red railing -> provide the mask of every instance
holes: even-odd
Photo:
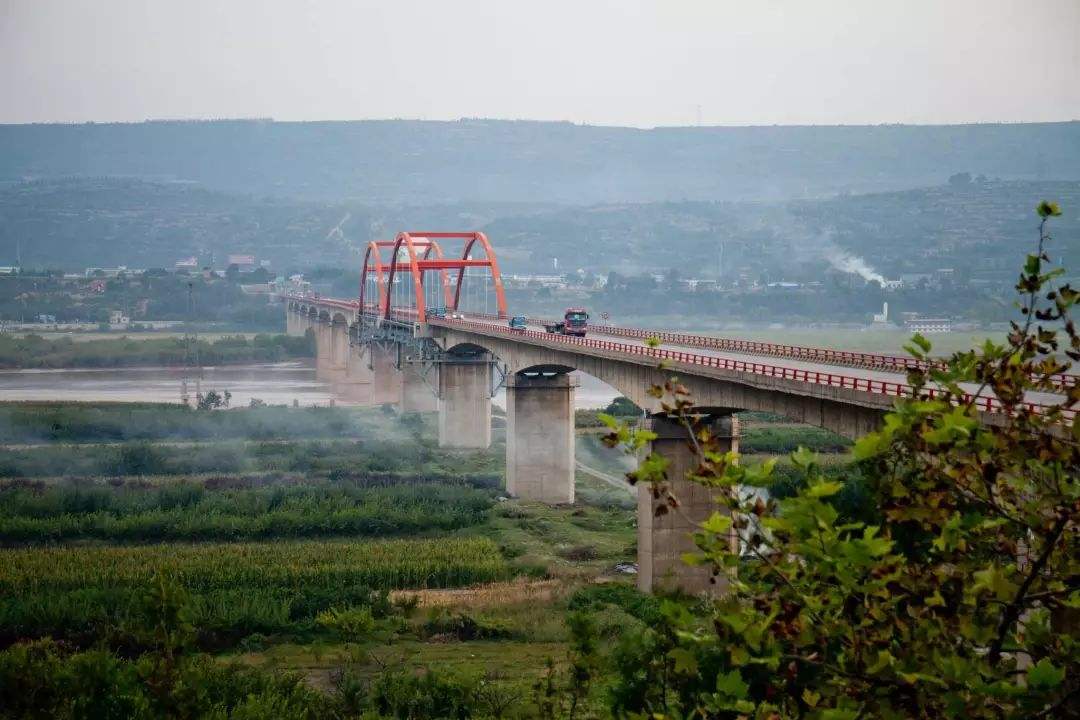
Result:
[[[777,357],[906,374],[909,370],[939,368],[945,366],[943,361],[928,363],[911,357],[783,344],[652,330],[590,324],[589,329],[598,334],[628,337],[643,340],[655,338],[662,343],[754,355]],[[1070,387],[1080,381],[1080,377],[1070,374],[1060,374],[1052,377],[1056,387],[1063,389]],[[494,315],[470,314],[466,317],[479,317],[484,319],[497,320]],[[534,321],[547,324],[555,321],[533,318]]]
[[[876,380],[811,370],[803,370],[664,349],[528,330],[510,330],[498,316],[470,312],[461,319],[431,317],[428,322],[462,324],[507,337],[531,337],[575,344],[713,367],[893,396],[912,396],[913,388],[905,383]],[[589,326],[597,333],[646,339],[655,338],[665,343],[749,354],[758,354],[896,372],[903,372],[928,365],[913,358],[721,338],[608,326]],[[1000,402],[992,397],[979,398],[979,408],[993,413],[1001,410]],[[408,320],[416,320],[417,311],[403,308],[394,310],[395,316]],[[1077,375],[1058,375],[1058,387],[1067,387],[1077,382]],[[1048,407],[1035,403],[1027,403],[1033,409]],[[1076,411],[1067,409],[1066,416],[1070,420]],[[961,400],[968,403],[972,397],[965,395]],[[352,309],[358,309],[358,303],[351,302]],[[934,389],[929,389],[929,397],[934,397]],[[476,317],[490,322],[475,322]],[[375,312],[375,306],[371,306],[368,311]]]
[[[533,330],[513,330],[508,327],[463,319],[431,318],[428,323],[465,329],[489,336],[493,335],[513,339],[528,338],[549,343],[578,346],[678,362],[704,367],[750,373],[760,376],[784,379],[893,397],[912,397],[915,389],[907,384],[812,370],[807,370],[691,353],[687,352],[580,337],[559,335]],[[1001,412],[1004,408],[1000,401],[992,396],[975,397],[966,393],[957,400],[968,404],[975,398],[977,409],[988,412]],[[1024,403],[1031,412],[1045,411],[1050,407],[1037,403]],[[1075,416],[1075,410],[1067,408],[1064,412],[1065,419],[1071,422]],[[943,391],[928,388],[925,392],[930,398],[943,394]]]

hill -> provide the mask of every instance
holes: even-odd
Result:
[[[960,170],[1005,179],[1080,179],[1080,122],[946,126],[721,127],[640,129],[572,125],[567,123],[472,120],[448,122],[386,121],[290,123],[267,121],[150,122],[132,124],[0,125],[0,183],[77,176],[119,176],[155,180],[196,182],[209,189],[236,194],[371,204],[432,204],[466,202],[553,202],[579,204],[670,201],[779,200],[895,190],[936,184]]]
[[[1066,214],[1056,222],[1056,255],[1075,271],[1080,265],[1080,181],[992,181],[981,178],[903,191],[784,202],[711,202],[613,203],[585,206],[532,203],[466,203],[412,206],[249,198],[221,193],[187,183],[153,183],[139,180],[102,178],[22,183],[0,189],[0,265],[13,264],[18,250],[24,265],[79,270],[89,266],[170,267],[179,258],[195,255],[205,264],[213,253],[220,268],[227,254],[242,253],[271,261],[274,270],[323,266],[358,267],[363,246],[371,239],[389,237],[398,229],[442,228],[483,229],[493,238],[504,272],[549,272],[556,257],[559,269],[633,274],[674,270],[686,277],[737,279],[815,281],[842,264],[836,256],[857,256],[866,266],[889,278],[953,267],[966,279],[1011,283],[1032,229],[1032,207],[1042,198],[1060,201]]]

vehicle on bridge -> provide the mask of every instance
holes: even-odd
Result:
[[[567,309],[562,320],[554,323],[545,324],[545,330],[550,333],[583,337],[586,335],[588,314],[584,308],[574,308],[572,307]]]
[[[523,331],[527,329],[527,318],[524,316],[515,316],[510,319],[508,324],[511,329]]]

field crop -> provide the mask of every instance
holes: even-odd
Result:
[[[397,426],[378,410],[322,407],[310,408],[265,407],[255,408],[235,408],[225,412],[205,412],[174,404],[136,403],[99,404],[54,402],[0,402],[0,442],[8,444],[95,442],[119,442],[143,440],[165,441],[306,439],[311,438],[382,437]]]
[[[372,485],[358,480],[309,481],[302,485],[281,483],[259,486],[210,489],[205,482],[168,481],[157,484],[126,483],[118,485],[75,483],[0,485],[0,544],[78,540],[143,541],[245,540],[276,537],[355,536],[380,536],[453,530],[483,522],[492,501],[491,493],[461,484],[430,483]]]
[[[90,642],[103,636],[136,634],[148,591],[160,577],[176,583],[188,594],[187,604],[194,625],[204,632],[237,639],[253,632],[273,633],[310,628],[317,614],[330,608],[369,605],[377,591],[453,587],[506,580],[511,572],[494,542],[480,538],[443,538],[435,540],[355,541],[292,541],[288,542],[107,547],[82,546],[0,550],[0,644],[8,644],[16,639],[48,635]]]
[[[288,472],[337,475],[359,472],[417,472],[427,474],[489,473],[501,469],[501,459],[495,452],[451,453],[438,449],[434,441],[411,440],[408,453],[402,452],[401,440],[355,440],[245,443],[239,442],[160,444],[145,442],[77,446],[61,445],[15,448],[0,453],[0,477],[16,478],[72,476],[93,477],[121,477],[163,475],[190,475],[212,473]]]

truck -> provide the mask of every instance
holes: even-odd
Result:
[[[567,309],[562,320],[552,323],[545,323],[545,330],[549,333],[584,337],[586,334],[588,314],[584,308],[576,308],[572,307]]]

